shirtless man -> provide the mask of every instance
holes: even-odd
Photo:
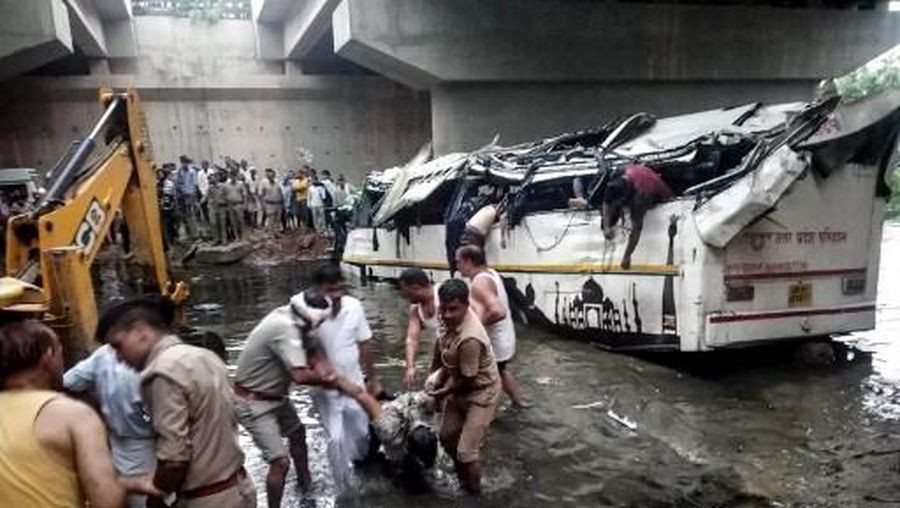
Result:
[[[631,257],[641,236],[644,216],[650,208],[661,201],[672,197],[673,193],[669,187],[656,172],[645,166],[633,164],[628,166],[608,183],[603,195],[601,214],[603,234],[608,241],[613,239],[615,235],[615,226],[622,219],[624,209],[628,208],[631,221],[631,229],[625,252],[620,266],[627,270],[631,265]]]
[[[460,273],[471,282],[471,306],[488,332],[498,366],[504,390],[516,406],[524,406],[525,404],[517,382],[508,367],[515,354],[516,342],[516,335],[507,293],[501,277],[496,271],[488,267],[483,250],[476,245],[465,245],[456,251],[456,263]]]
[[[410,303],[408,314],[408,322],[405,351],[405,367],[403,383],[407,390],[411,390],[416,378],[416,369],[415,362],[422,332],[427,331],[433,334],[437,333],[439,324],[437,307],[438,307],[437,289],[426,273],[421,268],[408,268],[399,275],[399,288],[401,293]]]
[[[107,443],[106,428],[96,412],[85,404],[56,391],[62,387],[63,364],[61,343],[53,331],[44,325],[32,320],[4,325],[0,330],[0,416],[0,487],[0,507],[84,506],[86,501],[93,508],[119,508],[125,505],[126,490],[151,494],[159,494],[147,477],[125,479],[116,477]]]

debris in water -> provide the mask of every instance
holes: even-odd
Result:
[[[609,409],[606,414],[610,418],[616,422],[632,431],[635,431],[637,427],[636,423],[630,420],[626,417],[618,415],[611,409]]]
[[[573,409],[589,409],[597,407],[602,407],[608,404],[604,401],[597,401],[591,403],[581,404],[572,406]]]
[[[201,304],[193,305],[193,309],[197,311],[204,312],[215,312],[220,310],[224,307],[222,304],[214,303],[205,303]]]
[[[542,385],[544,386],[552,384],[552,378],[548,376],[543,376],[535,379],[535,381],[538,385]]]

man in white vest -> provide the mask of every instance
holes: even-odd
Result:
[[[517,382],[508,368],[509,363],[515,355],[516,335],[510,309],[508,296],[501,277],[496,271],[488,267],[484,252],[479,246],[467,245],[456,250],[456,263],[460,273],[470,281],[471,293],[471,306],[488,332],[496,359],[504,391],[516,406],[525,405]]]

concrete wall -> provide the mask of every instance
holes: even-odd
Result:
[[[296,149],[302,147],[312,152],[315,166],[343,173],[358,182],[366,171],[391,166],[412,156],[427,139],[431,127],[428,95],[375,76],[311,76],[285,75],[283,62],[256,59],[252,21],[223,21],[211,24],[167,17],[136,17],[134,21],[137,38],[138,58],[109,59],[109,74],[44,78],[21,78],[7,82],[0,90],[0,162],[0,167],[22,166],[48,170],[65,151],[71,140],[85,135],[99,116],[96,96],[99,85],[136,86],[143,100],[157,161],[174,161],[182,153],[218,161],[225,155],[246,159],[258,167],[297,167]]]

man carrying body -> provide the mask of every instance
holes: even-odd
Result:
[[[156,466],[155,451],[155,434],[141,399],[139,373],[117,358],[116,353],[108,344],[97,349],[87,358],[77,364],[65,373],[63,380],[65,390],[71,393],[87,393],[99,406],[109,432],[109,443],[112,454],[113,467],[118,475],[136,478],[152,474]],[[134,495],[128,497],[128,507],[133,508],[143,508],[146,504],[146,497]]]
[[[445,451],[453,458],[457,474],[465,490],[472,495],[480,494],[480,480],[481,476],[480,453],[489,425],[493,419],[501,391],[500,377],[489,338],[478,317],[469,305],[469,290],[465,283],[457,278],[443,282],[439,289],[439,312],[443,327],[437,341],[432,367],[435,390],[429,394],[439,400],[443,399],[443,415],[440,430],[440,440]]]
[[[615,226],[623,216],[623,212],[627,207],[631,221],[631,229],[623,258],[621,262],[621,268],[628,269],[631,265],[631,257],[641,236],[644,216],[649,209],[661,201],[672,197],[673,193],[669,187],[655,171],[643,165],[633,164],[628,166],[608,183],[604,191],[601,211],[603,234],[608,241],[613,239],[615,235]]]
[[[328,384],[328,380],[320,370],[310,368],[305,348],[306,336],[331,314],[327,299],[310,291],[293,296],[289,303],[270,312],[251,332],[238,359],[234,388],[237,399],[237,416],[240,423],[250,434],[269,466],[266,482],[268,505],[273,508],[280,506],[291,457],[296,468],[299,487],[306,492],[311,486],[304,427],[288,397],[291,382],[304,385]],[[289,450],[283,445],[286,437],[289,443]]]
[[[346,294],[346,283],[338,265],[330,264],[316,270],[313,276],[314,289],[332,300],[332,312],[328,319],[310,334],[315,340],[313,345],[327,361],[336,374],[345,377],[355,384],[365,385],[371,394],[380,396],[382,389],[375,376],[374,367],[374,355],[370,342],[372,334],[360,300]],[[322,424],[328,439],[329,457],[336,482],[342,485],[349,477],[351,463],[365,459],[369,449],[368,416],[354,400],[334,390],[315,389],[313,393],[313,401],[322,418]]]
[[[61,388],[63,364],[61,343],[52,330],[43,324],[31,320],[4,325],[0,330],[0,446],[0,507],[40,507],[77,508],[89,503],[92,508],[117,508],[124,506],[126,489],[133,491],[154,492],[148,478],[117,480],[108,448],[106,430],[97,413],[85,404],[56,391]]]
[[[501,277],[497,272],[487,266],[483,249],[472,244],[458,248],[456,254],[456,264],[462,275],[470,280],[471,288],[471,300],[472,308],[487,330],[498,366],[504,390],[516,406],[523,406],[524,402],[517,383],[507,366],[515,355],[516,335],[507,293]]]
[[[108,341],[122,359],[141,372],[142,395],[157,434],[156,447],[157,466],[153,483],[168,498],[177,497],[181,508],[256,508],[255,490],[243,467],[244,455],[239,446],[232,391],[226,366],[218,356],[209,350],[184,344],[169,329],[171,307],[166,308],[160,300],[139,299],[122,303],[104,313],[98,331],[98,339]],[[171,506],[159,497],[152,497],[147,501],[150,508]]]
[[[403,382],[407,390],[411,389],[416,377],[415,361],[423,329],[436,334],[439,326],[437,288],[421,268],[407,268],[399,275],[399,288],[401,293],[410,303],[408,311],[408,321],[405,348],[405,366]]]
[[[243,234],[243,209],[247,198],[244,184],[239,181],[237,172],[233,170],[228,181],[223,185],[225,200],[227,204],[227,219],[233,231],[235,241],[241,241]]]
[[[266,230],[271,234],[275,234],[278,229],[278,225],[281,221],[281,213],[283,198],[280,186],[275,178],[275,171],[269,167],[266,171],[266,178],[259,186],[259,195],[264,207],[265,214],[264,218]]]

